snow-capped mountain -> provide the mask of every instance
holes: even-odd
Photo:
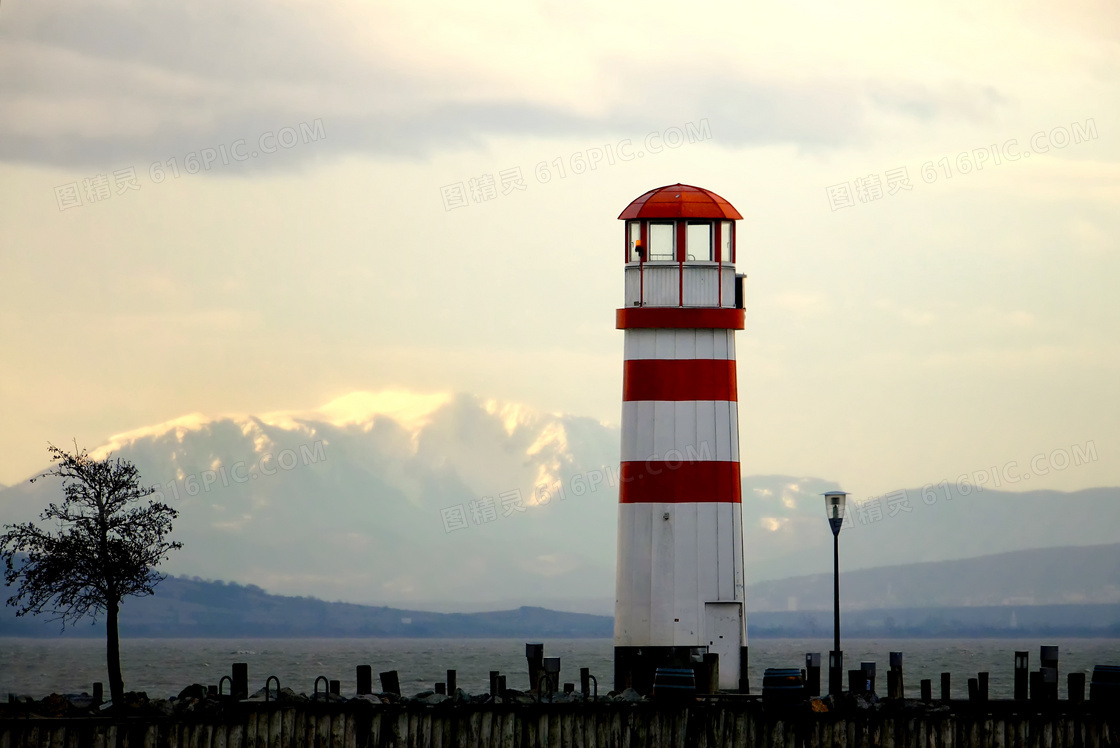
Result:
[[[608,614],[613,610],[619,430],[590,418],[538,412],[528,407],[461,395],[385,391],[351,393],[314,410],[219,416],[194,414],[111,437],[95,454],[112,453],[136,463],[147,483],[156,484],[167,502],[181,511],[173,535],[185,545],[162,568],[169,573],[255,584],[271,592],[354,602],[455,610],[531,605]],[[854,507],[840,547],[845,570],[908,562],[935,561],[1031,548],[1112,542],[1119,506],[1117,489],[1015,494],[986,491],[964,496],[938,488],[945,496],[913,489],[879,499],[877,511]],[[821,479],[750,475],[749,455],[743,455],[743,501],[747,583],[831,571],[831,540],[819,494],[838,485]],[[0,523],[30,520],[61,491],[57,480],[44,480],[0,489]]]

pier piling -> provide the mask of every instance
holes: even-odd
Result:
[[[386,693],[400,695],[400,690],[399,679],[397,671],[380,672],[379,676],[382,693]]]
[[[234,699],[239,700],[248,698],[248,663],[234,663],[232,666],[232,679],[231,691]]]
[[[888,696],[891,698],[898,698],[900,699],[905,697],[905,691],[903,671],[903,652],[890,652],[889,659],[890,670],[888,674]],[[890,677],[891,674],[895,674],[893,690],[891,687]]]
[[[358,665],[356,669],[356,693],[360,695],[372,694],[372,667],[369,665]]]
[[[1028,698],[1029,674],[1029,651],[1016,651],[1014,662],[1014,699],[1017,701],[1026,701]]]
[[[821,692],[820,674],[821,672],[821,653],[806,653],[805,682],[806,695],[813,698],[820,696]]]

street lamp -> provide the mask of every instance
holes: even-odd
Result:
[[[847,493],[842,491],[831,491],[824,494],[827,517],[834,537],[834,649],[830,653],[829,694],[839,695],[843,689],[843,660],[840,642],[839,566],[838,545],[838,538],[844,518]]]

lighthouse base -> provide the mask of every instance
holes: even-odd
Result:
[[[623,646],[614,648],[614,691],[621,691],[629,687],[643,695],[651,695],[656,668],[696,669],[698,689],[707,679],[702,679],[704,664],[704,654],[708,652],[708,647],[656,646]]]

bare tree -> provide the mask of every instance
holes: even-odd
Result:
[[[63,624],[106,613],[108,676],[112,701],[120,705],[125,691],[120,665],[118,616],[123,597],[149,595],[164,577],[153,569],[182,543],[166,541],[178,512],[165,504],[150,500],[145,505],[140,501],[156,492],[155,487],[141,487],[139,470],[130,462],[109,456],[97,461],[76,445],[72,454],[49,444],[49,450],[54,467],[30,480],[52,477],[63,478],[63,503],[52,503],[39,515],[42,523],[54,526],[46,529],[34,523],[5,525],[6,533],[0,537],[0,555],[4,560],[7,585],[20,585],[7,604],[17,608],[17,616],[50,612]]]

